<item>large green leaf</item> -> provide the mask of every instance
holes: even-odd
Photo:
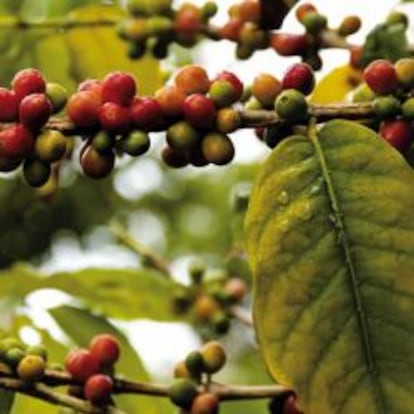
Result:
[[[11,411],[13,406],[14,400],[14,393],[9,391],[0,389],[0,414],[9,414]]]
[[[386,414],[405,414],[414,404],[414,225],[414,174],[400,155],[372,131],[349,121],[333,121],[326,124],[317,136],[315,130],[309,137],[297,136],[288,138],[277,147],[264,166],[256,182],[248,211],[246,223],[249,256],[255,279],[254,314],[257,332],[268,368],[274,378],[296,389],[307,414]]]

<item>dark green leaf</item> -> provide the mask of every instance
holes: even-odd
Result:
[[[7,414],[11,413],[14,401],[14,397],[15,397],[14,393],[6,390],[0,389],[0,414]]]

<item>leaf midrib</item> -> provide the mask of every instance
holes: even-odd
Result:
[[[362,337],[362,343],[368,372],[371,377],[374,389],[377,396],[376,401],[379,401],[379,408],[381,413],[385,414],[386,412],[384,397],[379,383],[378,376],[377,365],[373,353],[368,327],[367,317],[364,308],[359,287],[360,284],[351,252],[350,245],[343,220],[341,211],[324,153],[319,141],[316,124],[312,121],[309,128],[309,137],[314,147],[326,185],[332,213],[335,218],[335,223],[330,222],[335,232],[338,236],[345,258],[345,264],[348,270],[350,276],[351,290],[355,305],[358,320],[358,324]]]

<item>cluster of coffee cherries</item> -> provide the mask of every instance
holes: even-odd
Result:
[[[41,345],[27,346],[16,338],[12,337],[7,337],[0,340],[0,370],[3,375],[7,375],[14,376],[29,384],[42,379],[45,373],[48,358],[46,349]]]
[[[200,350],[196,350],[189,353],[184,360],[179,362],[174,369],[174,375],[175,379],[169,389],[169,396],[171,401],[176,405],[191,414],[217,414],[219,411],[219,399],[215,394],[209,391],[209,384],[211,381],[211,376],[221,370],[225,364],[227,359],[226,353],[224,348],[218,341],[210,341],[203,346]]]
[[[173,41],[185,47],[194,46],[208,25],[209,19],[215,15],[217,11],[217,6],[215,2],[207,2],[202,7],[198,7],[189,3],[185,3],[177,10],[172,9],[171,0],[154,0],[150,2],[143,0],[129,0],[126,5],[131,16],[125,20],[121,21],[118,27],[118,33],[121,38],[129,42],[129,56],[133,59],[138,59],[149,49],[156,58],[165,58],[168,52],[168,47]]]
[[[68,354],[65,363],[65,369],[79,385],[71,386],[68,391],[72,396],[90,401],[93,404],[98,406],[110,403],[114,385],[113,375],[114,369],[114,365],[118,360],[120,356],[120,345],[117,339],[113,335],[107,334],[100,334],[93,337],[89,345],[88,349],[75,349]]]
[[[409,149],[414,139],[414,129],[413,125],[414,117],[414,100],[413,96],[414,88],[414,58],[403,58],[394,63],[384,60],[379,60],[373,61],[364,71],[363,76],[364,82],[353,92],[353,102],[371,102],[376,118],[373,126],[386,141],[401,152],[404,153]]]
[[[247,295],[248,289],[246,283],[240,277],[229,277],[226,271],[217,270],[216,274],[207,275],[206,267],[204,262],[198,259],[192,262],[189,267],[189,273],[191,280],[191,286],[186,286],[178,285],[174,293],[173,304],[174,311],[178,314],[188,314],[192,317],[194,326],[199,330],[203,337],[208,338],[225,334],[229,331],[231,323],[231,316],[230,309],[232,306],[242,304]]]
[[[67,140],[59,131],[42,131],[50,116],[62,110],[66,103],[67,97],[66,91],[61,85],[54,83],[47,83],[41,73],[34,69],[26,69],[17,73],[11,83],[11,89],[0,88],[0,122],[9,124],[0,131],[0,171],[7,172],[15,170],[23,163],[23,171],[26,181],[33,186],[40,186],[47,181],[51,173],[51,164],[60,160],[65,156],[67,148]]]

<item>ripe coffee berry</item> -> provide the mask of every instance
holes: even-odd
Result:
[[[234,73],[227,71],[223,71],[217,76],[215,80],[223,80],[229,82],[233,85],[234,91],[234,102],[238,101],[241,97],[243,94],[244,89],[243,84],[240,80]]]
[[[98,103],[102,103],[102,83],[100,80],[94,79],[88,79],[79,84],[77,91],[82,92],[86,91],[91,92],[95,95],[95,98],[100,102]]]
[[[360,29],[361,25],[361,19],[357,16],[348,16],[343,19],[337,31],[339,35],[343,36],[347,36],[351,35],[355,33]]]
[[[30,158],[25,160],[23,167],[23,174],[26,181],[30,186],[35,187],[39,187],[47,182],[51,174],[51,169],[50,164],[41,161],[33,158]]]
[[[225,39],[227,39],[236,42],[239,40],[242,27],[243,27],[244,23],[241,19],[237,18],[232,18],[219,29],[220,38]]]
[[[45,125],[48,120],[51,113],[52,108],[50,103],[45,94],[32,94],[23,98],[19,106],[19,119],[22,124],[31,130],[39,130]]]
[[[94,337],[89,345],[89,349],[93,356],[98,360],[100,364],[106,366],[110,366],[114,364],[119,358],[120,354],[120,346],[119,342],[115,336],[108,334],[102,334]]]
[[[13,79],[11,84],[12,88],[16,95],[17,100],[20,102],[25,96],[36,93],[44,93],[46,90],[46,82],[44,78],[41,73],[37,69],[29,68],[18,72]]]
[[[32,355],[28,355],[23,358],[19,363],[17,367],[17,373],[20,379],[24,381],[30,381],[30,382],[39,380],[43,377],[46,366],[45,360],[39,356]]]
[[[381,125],[379,133],[385,140],[395,148],[401,152],[406,152],[409,148],[412,142],[414,137],[414,133],[413,129],[408,121],[402,120],[393,120],[391,121],[386,121]]]
[[[198,33],[200,29],[202,22],[201,10],[197,7],[189,3],[185,3],[178,11],[176,15],[175,25],[177,30],[180,34],[187,35],[194,35]]]
[[[213,394],[207,392],[200,395],[195,398],[191,406],[190,414],[218,414],[219,410],[219,401],[217,397]]]
[[[292,121],[297,121],[305,119],[307,117],[308,107],[304,94],[294,89],[287,89],[280,94],[277,98],[275,102],[275,109],[277,113],[281,118]]]
[[[372,90],[376,93],[381,95],[392,94],[396,90],[398,86],[398,82],[397,73],[394,67],[390,62],[386,60],[381,59],[372,62],[368,65],[364,71],[363,76],[365,81]]]
[[[105,130],[109,132],[116,133],[120,134],[128,130],[129,126],[130,118],[130,114],[129,109],[118,104],[111,102],[105,102],[101,107],[99,111],[99,120],[101,127]]]
[[[192,94],[186,98],[183,105],[183,109],[184,115],[186,119],[189,123],[195,127],[200,128],[206,128],[210,127],[213,123],[215,119],[216,115],[216,110],[213,101],[209,98],[204,95],[200,94]]]
[[[132,75],[121,71],[117,71],[109,74],[105,77],[102,83],[102,98],[103,102],[111,102],[119,105],[126,106],[130,104],[136,93],[136,82]]]
[[[90,377],[86,382],[84,388],[84,394],[85,398],[95,405],[103,405],[107,403],[110,399],[111,394],[113,390],[113,381],[109,376],[101,374],[97,374]]]
[[[311,93],[315,85],[315,80],[314,73],[312,69],[308,64],[304,63],[298,63],[291,66],[286,72],[282,80],[283,89],[295,89],[301,92],[306,95]]]
[[[183,92],[188,95],[196,93],[204,94],[208,91],[210,86],[210,82],[206,71],[202,67],[195,65],[189,65],[183,67],[177,74],[175,78],[175,86]]]
[[[181,90],[174,86],[166,86],[157,90],[155,94],[155,99],[159,104],[162,110],[162,114],[167,117],[177,117],[183,113],[183,106],[186,96]]]
[[[18,111],[17,99],[15,93],[5,88],[0,88],[0,122],[12,122],[16,120]]]
[[[65,363],[65,368],[71,375],[74,379],[81,382],[85,381],[93,375],[97,374],[99,371],[99,362],[95,356],[88,350],[83,349],[79,349],[71,352],[67,357]]]
[[[162,116],[162,109],[159,103],[155,99],[149,98],[135,98],[132,103],[130,110],[130,119],[131,125],[137,128],[149,128],[159,120]]]
[[[33,147],[34,141],[33,135],[27,128],[20,124],[16,124],[0,132],[0,156],[8,158],[22,158],[28,155],[31,151]]]
[[[282,90],[282,85],[280,81],[272,75],[263,73],[255,77],[252,86],[252,93],[255,98],[259,100],[259,101],[263,106],[268,108],[273,106],[276,98]]]
[[[77,127],[92,127],[98,125],[99,119],[100,101],[93,92],[89,91],[82,91],[72,95],[68,102],[66,111],[69,117]]]
[[[101,153],[95,149],[92,145],[86,144],[86,145],[81,153],[80,162],[82,168],[85,174],[93,178],[103,178],[109,175],[112,170],[114,166],[115,161],[115,157],[113,151],[109,151],[104,153]]]
[[[284,56],[300,55],[304,54],[308,47],[310,42],[307,35],[303,34],[292,34],[276,33],[271,35],[270,44],[271,46],[279,55]]]
[[[229,163],[233,159],[235,154],[235,150],[232,142],[227,135],[219,133],[213,132],[208,134],[203,138],[202,143],[202,150],[203,154],[207,161],[217,165],[225,165]]]

